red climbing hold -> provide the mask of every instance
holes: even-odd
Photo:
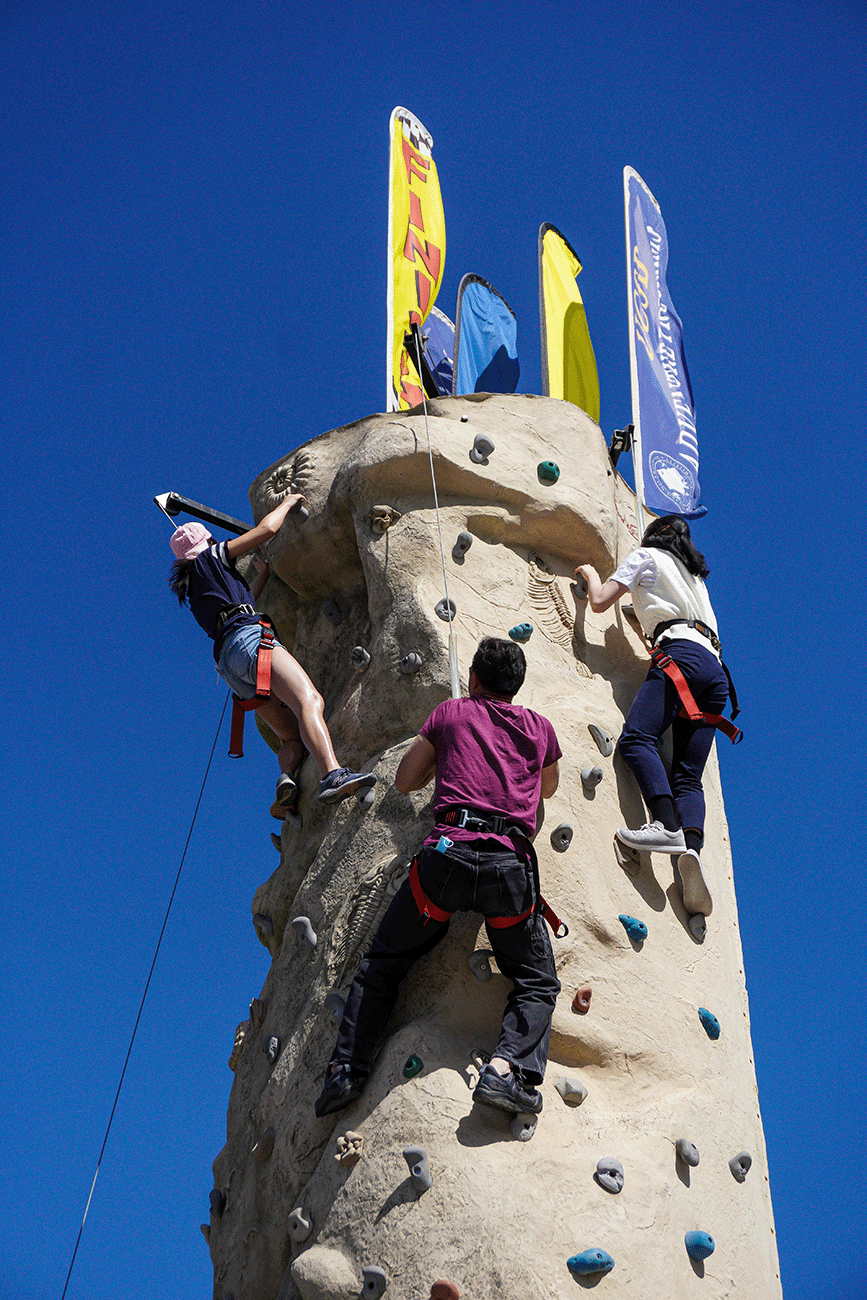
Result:
[[[580,989],[575,993],[572,1004],[572,1011],[578,1014],[585,1014],[588,1012],[592,995],[592,991],[588,986]]]
[[[437,1281],[431,1286],[430,1300],[459,1300],[459,1293],[457,1288],[453,1283],[446,1281]]]

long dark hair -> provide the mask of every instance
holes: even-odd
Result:
[[[193,559],[176,559],[171,568],[168,583],[171,589],[177,596],[180,605],[186,604],[190,572],[194,563]]]
[[[641,545],[667,551],[680,560],[691,574],[703,579],[709,575],[709,570],[704,557],[693,544],[687,522],[678,515],[665,515],[651,522],[644,534]]]

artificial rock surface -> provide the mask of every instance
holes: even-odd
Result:
[[[507,1116],[472,1104],[473,1052],[495,1047],[507,985],[503,975],[479,983],[468,958],[488,945],[480,916],[457,915],[444,942],[413,969],[385,1031],[377,1066],[362,1099],[341,1114],[317,1121],[312,1110],[336,1033],[328,994],[343,994],[391,896],[431,824],[430,790],[402,797],[391,784],[398,761],[430,710],[449,694],[448,627],[434,612],[445,592],[423,412],[376,415],[320,436],[258,476],[250,492],[258,519],[292,486],[305,490],[310,519],[290,517],[268,551],[273,575],[260,602],[326,699],[326,713],[339,761],[378,773],[377,799],[368,810],[349,800],[330,810],[314,803],[318,776],[309,760],[301,770],[298,820],[282,824],[280,865],[254,896],[251,912],[272,922],[254,931],[272,954],[272,967],[236,1046],[226,1145],[214,1163],[214,1186],[226,1194],[222,1214],[212,1213],[209,1241],[218,1300],[349,1300],[362,1294],[364,1268],[384,1268],[394,1300],[428,1300],[433,1281],[446,1278],[471,1300],[563,1300],[593,1282],[604,1295],[773,1299],[781,1295],[727,828],[715,754],[708,765],[706,873],[715,904],[703,942],[693,937],[667,856],[622,865],[612,843],[616,826],[645,820],[637,787],[617,757],[600,757],[589,723],[615,737],[649,662],[641,637],[621,607],[596,617],[570,587],[575,564],[590,560],[605,578],[636,543],[634,497],[611,467],[600,428],[571,404],[528,395],[433,400],[429,419],[449,595],[457,607],[455,630],[462,683],[478,640],[531,622],[526,683],[516,700],[551,718],[563,748],[560,789],[542,808],[536,844],[544,893],[571,931],[553,945],[563,989],[555,1013],[543,1111],[530,1141],[514,1140]],[[565,1261],[589,1248],[606,1251],[616,1263],[604,1278],[574,1279]],[[408,1146],[425,1147],[433,1186],[416,1191],[401,1153]],[[602,1157],[615,1157],[625,1169],[624,1190],[612,1197],[593,1178]],[[701,1264],[686,1256],[684,1235],[698,1228],[714,1236],[716,1252]],[[361,1159],[336,1162],[337,1138],[351,1130],[364,1137]],[[701,1166],[691,1170],[676,1159],[675,1142],[686,1132],[701,1150]],[[554,1086],[565,1075],[587,1088],[583,1104],[567,1104]],[[290,1236],[286,1222],[298,1206],[315,1227],[303,1243]],[[647,923],[647,940],[632,945],[617,918],[623,912]],[[744,1148],[754,1154],[750,1177],[736,1183],[728,1160]],[[715,1042],[702,1029],[697,1008],[710,1007],[723,1028]],[[560,822],[575,828],[567,851],[555,852],[549,835]],[[290,922],[303,915],[319,937],[315,948],[299,940]],[[486,465],[467,455],[479,434],[495,443]],[[555,483],[539,482],[537,465],[554,460],[562,472]],[[586,1015],[572,1011],[576,990],[593,989]],[[601,765],[604,779],[588,790],[580,771]],[[414,652],[422,661],[417,673],[401,673],[401,661]],[[255,1150],[271,1129],[274,1147],[264,1161]],[[362,672],[352,662],[356,645],[371,655]],[[261,1048],[273,1036],[282,1044],[275,1062]],[[409,1079],[402,1070],[413,1054],[424,1068]],[[322,613],[326,601],[338,606],[341,621]],[[461,532],[473,543],[452,553]]]

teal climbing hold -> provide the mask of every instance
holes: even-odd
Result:
[[[556,483],[560,476],[560,470],[557,464],[552,461],[542,461],[537,468],[537,475],[540,482],[547,483]]]
[[[720,1037],[721,1029],[720,1024],[716,1016],[704,1007],[699,1007],[698,1014],[701,1022],[709,1038],[716,1041]]]
[[[614,1266],[614,1259],[606,1252],[597,1248],[590,1248],[567,1259],[567,1267],[574,1276],[579,1277],[609,1273]]]
[[[516,642],[527,642],[532,634],[533,630],[533,625],[528,622],[517,624],[509,632],[509,637]]]
[[[713,1239],[706,1231],[694,1230],[685,1233],[685,1244],[687,1252],[690,1258],[696,1261],[701,1261],[709,1257],[715,1251],[715,1244]]]
[[[629,938],[635,942],[643,942],[647,937],[648,932],[646,924],[639,920],[626,914],[620,914],[619,919],[622,924]]]
[[[423,1067],[423,1061],[416,1055],[411,1055],[406,1062],[403,1068],[403,1074],[405,1078],[409,1079],[414,1077],[422,1071]]]

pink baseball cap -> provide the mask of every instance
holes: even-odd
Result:
[[[170,540],[171,549],[178,560],[188,560],[194,558],[207,548],[211,540],[211,536],[206,527],[200,522],[192,521],[177,528],[173,533]]]

